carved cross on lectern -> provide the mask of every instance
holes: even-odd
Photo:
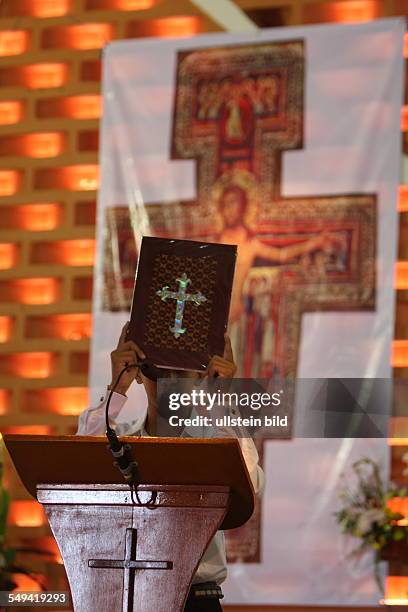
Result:
[[[136,560],[137,534],[137,529],[126,529],[125,548],[125,554],[124,559],[117,560],[105,559],[89,559],[88,566],[92,568],[115,569],[124,569],[122,612],[133,612],[134,596],[134,583],[136,570],[168,570],[173,569],[173,563],[169,561]]]
[[[167,285],[155,293],[160,297],[162,301],[166,301],[168,297],[176,300],[176,310],[174,326],[169,329],[173,333],[175,338],[177,339],[186,332],[186,328],[182,328],[182,323],[185,305],[186,301],[193,301],[197,306],[206,301],[206,297],[199,292],[195,294],[190,294],[186,293],[187,286],[192,282],[187,276],[184,272],[180,278],[175,279],[179,284],[179,291],[170,291]]]

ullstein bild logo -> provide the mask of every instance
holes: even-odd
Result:
[[[206,427],[229,428],[238,428],[247,427],[251,428],[258,427],[288,427],[288,416],[280,417],[275,415],[271,417],[264,415],[262,418],[251,415],[248,417],[225,415],[221,417],[212,417],[200,415],[190,418],[186,418],[175,415],[169,416],[169,425],[173,427]]]

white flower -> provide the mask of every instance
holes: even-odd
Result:
[[[363,534],[368,533],[372,528],[374,523],[380,523],[384,522],[385,518],[383,510],[379,509],[371,509],[360,515],[356,527],[357,531]]]

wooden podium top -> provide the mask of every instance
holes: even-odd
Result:
[[[230,501],[228,511],[221,528],[226,529],[236,528],[246,522],[252,514],[254,507],[254,493],[238,440],[232,439],[154,438],[121,437],[122,441],[131,445],[134,458],[138,462],[141,484],[149,485],[199,485],[204,487],[212,485],[230,486]],[[4,435],[4,441],[17,471],[27,490],[36,498],[37,484],[125,484],[122,475],[113,464],[113,458],[107,447],[106,437],[86,436],[54,436]]]

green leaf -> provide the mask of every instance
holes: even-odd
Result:
[[[399,528],[397,529],[395,529],[393,533],[393,537],[394,541],[401,541],[401,540],[405,539],[405,532],[403,529]]]

